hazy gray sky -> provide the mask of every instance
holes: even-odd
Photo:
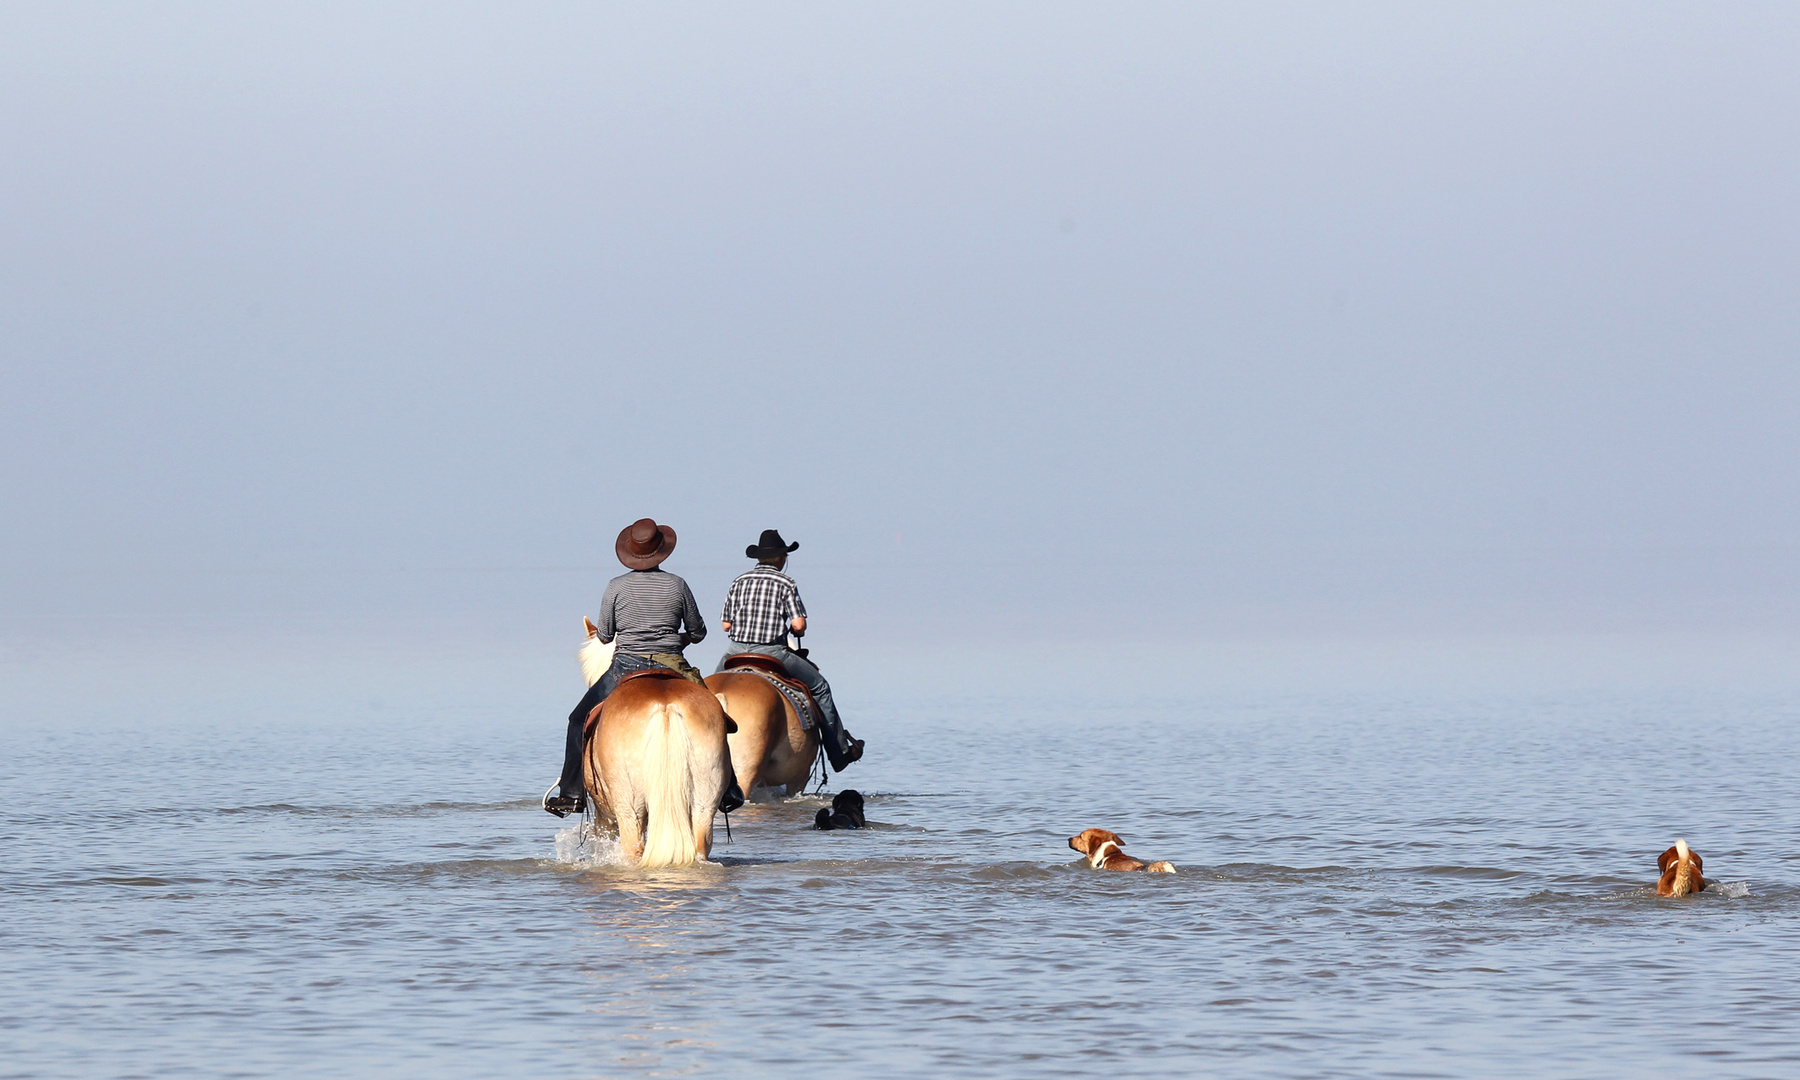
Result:
[[[618,528],[648,514],[680,530],[675,559],[711,614],[755,533],[773,525],[804,544],[794,566],[818,612],[871,636],[953,625],[974,636],[1247,626],[1795,626],[1800,574],[1800,6],[1627,4],[1203,5],[6,5],[0,27],[0,610],[21,616],[276,610],[501,612],[563,618],[596,604]]]

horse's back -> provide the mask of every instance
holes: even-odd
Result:
[[[623,680],[607,698],[605,704],[607,712],[631,712],[647,705],[675,703],[685,706],[684,712],[692,710],[691,715],[701,719],[712,719],[713,712],[718,712],[717,723],[723,728],[722,711],[717,700],[707,688],[686,678],[636,678]]]

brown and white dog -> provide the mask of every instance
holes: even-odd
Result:
[[[1689,848],[1684,839],[1678,838],[1674,846],[1665,851],[1658,859],[1657,866],[1662,873],[1656,887],[1658,897],[1676,897],[1705,890],[1705,881],[1702,875],[1702,860],[1698,853]]]
[[[1175,873],[1175,868],[1171,863],[1164,861],[1146,863],[1126,855],[1122,850],[1122,838],[1116,834],[1103,829],[1089,828],[1068,840],[1069,847],[1087,857],[1088,864],[1091,868],[1117,871],[1141,871],[1161,873]]]

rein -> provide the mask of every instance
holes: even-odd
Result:
[[[822,794],[826,788],[828,777],[822,740],[820,740],[818,745],[815,749],[813,764],[818,770],[818,778],[817,785],[814,789],[814,794]],[[808,783],[811,783],[811,770],[809,767],[809,776]],[[806,790],[803,784],[802,793]]]

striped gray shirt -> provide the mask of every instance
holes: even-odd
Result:
[[[645,656],[655,653],[680,653],[685,645],[703,640],[707,631],[689,586],[677,575],[654,568],[649,570],[628,572],[613,579],[608,583],[601,602],[598,624],[599,639],[604,643],[613,641],[616,635],[618,652]]]

